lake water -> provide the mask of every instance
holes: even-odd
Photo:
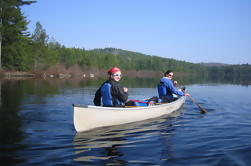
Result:
[[[0,116],[0,165],[105,165],[168,165],[177,166],[183,165],[190,166],[240,166],[251,165],[251,85],[216,83],[195,83],[186,85],[187,90],[208,113],[201,114],[196,106],[188,98],[182,108],[169,116],[164,116],[154,119],[117,126],[99,128],[80,133],[75,132],[73,124],[73,111],[72,104],[92,104],[92,100],[97,87],[103,80],[76,81],[72,80],[42,80],[1,81]],[[158,94],[155,88],[156,79],[139,79],[122,82],[129,87],[130,99],[140,99],[150,97]]]

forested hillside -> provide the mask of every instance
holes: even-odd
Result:
[[[194,73],[199,70],[204,70],[204,67],[200,65],[187,62],[183,61],[179,61],[174,59],[158,57],[159,56],[153,56],[147,55],[140,53],[118,49],[112,48],[107,48],[103,49],[95,49],[97,52],[110,54],[116,57],[117,57],[121,67],[127,70],[131,69],[138,70],[143,70],[160,71],[164,71],[168,69],[172,69],[176,71],[183,72],[190,72]]]
[[[27,31],[28,20],[24,17],[20,7],[23,5],[29,5],[35,2],[33,1],[16,0],[10,1],[6,0],[2,0],[0,8],[1,9],[0,26],[0,68],[6,71],[23,71],[34,72],[50,70],[59,66],[66,70],[73,66],[77,66],[82,70],[106,70],[114,66],[117,66],[124,70],[147,71],[159,71],[163,72],[169,69],[179,72],[208,76],[220,76],[225,77],[233,76],[244,77],[250,75],[251,68],[249,64],[237,65],[210,65],[210,66],[175,60],[176,59],[166,58],[129,51],[114,48],[110,48],[87,50],[83,48],[67,48],[48,36],[45,30],[41,24],[37,22],[35,30],[33,33]]]

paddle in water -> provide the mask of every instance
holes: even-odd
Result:
[[[194,104],[197,105],[200,110],[201,113],[204,114],[208,112],[203,108],[195,101],[191,95],[189,97]]]
[[[201,113],[204,114],[208,112],[198,104],[195,100],[196,99],[192,99],[194,98],[189,94],[188,96],[195,105],[197,105],[200,110]],[[176,80],[175,82],[174,80],[174,83],[176,86],[177,87],[180,89],[185,93],[185,89],[187,89],[185,87],[181,87]]]

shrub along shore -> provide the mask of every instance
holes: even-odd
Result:
[[[2,79],[15,79],[20,78],[24,79],[35,78],[61,78],[59,79],[68,78],[93,78],[98,77],[96,78],[102,77],[106,77],[107,75],[107,71],[103,70],[87,70],[83,71],[79,70],[64,70],[62,71],[42,71],[32,72],[12,71],[1,71],[0,74]],[[122,69],[122,75],[126,77],[130,77],[149,78],[159,78],[163,76],[162,72],[155,71],[139,70],[141,71],[131,70],[123,71]],[[175,72],[175,75],[179,77],[180,76],[187,76],[190,74],[181,72]]]

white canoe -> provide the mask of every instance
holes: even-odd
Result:
[[[85,131],[88,130],[99,127],[118,125],[128,123],[159,117],[163,115],[169,114],[179,109],[184,103],[186,99],[186,97],[182,96],[184,97],[181,97],[175,101],[170,103],[151,106],[145,107],[135,107],[131,108],[117,107],[108,107],[90,106],[92,105],[84,106],[79,106],[73,105],[74,109],[73,113],[74,126],[77,132]]]

